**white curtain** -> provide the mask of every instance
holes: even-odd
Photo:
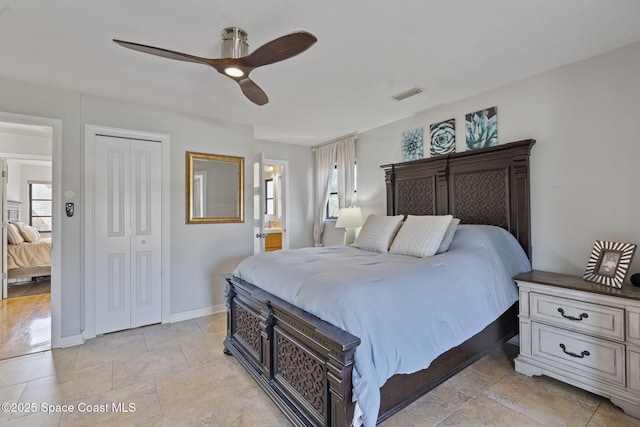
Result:
[[[355,166],[355,136],[336,143],[337,147],[336,158],[338,182],[338,194],[339,208],[345,208],[355,205],[355,196],[354,189],[355,178],[354,174]]]
[[[330,181],[336,160],[336,144],[329,144],[315,149],[316,192],[316,200],[314,224],[314,240],[315,246],[322,246],[322,235],[324,228],[324,213],[329,194]]]
[[[355,184],[355,137],[351,137],[343,140],[328,144],[315,149],[316,191],[316,205],[314,223],[314,242],[315,246],[322,246],[322,235],[324,228],[325,211],[330,191],[330,183],[334,167],[337,168],[338,188],[338,200],[340,208],[351,206],[355,204],[354,196]]]

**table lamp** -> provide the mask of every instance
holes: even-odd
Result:
[[[346,208],[340,208],[335,226],[337,228],[345,228],[344,245],[349,245],[353,244],[361,227],[364,223],[364,221],[360,207],[350,207]]]

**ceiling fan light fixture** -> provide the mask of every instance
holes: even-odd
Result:
[[[238,68],[234,67],[229,67],[224,69],[225,74],[226,74],[231,77],[242,77],[244,74],[244,72]]]

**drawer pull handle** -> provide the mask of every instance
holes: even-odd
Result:
[[[565,315],[564,312],[565,311],[561,308],[557,308],[559,309],[557,311],[565,318],[575,321],[580,321],[589,317],[587,313],[581,313],[579,317],[574,317],[569,315]]]
[[[589,351],[582,351],[580,355],[577,354],[572,352],[567,351],[565,345],[561,343],[559,345],[563,352],[568,355],[577,358],[583,358],[590,355]]]

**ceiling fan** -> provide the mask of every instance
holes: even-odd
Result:
[[[257,67],[276,63],[300,54],[312,46],[318,40],[315,36],[305,31],[298,31],[275,39],[261,46],[249,55],[248,51],[247,34],[243,29],[235,27],[229,27],[222,30],[221,58],[204,58],[184,53],[151,46],[116,39],[112,40],[121,46],[146,53],[176,60],[199,63],[211,66],[220,73],[229,77],[237,82],[248,99],[258,105],[263,105],[269,102],[266,94],[249,76],[250,72]]]

